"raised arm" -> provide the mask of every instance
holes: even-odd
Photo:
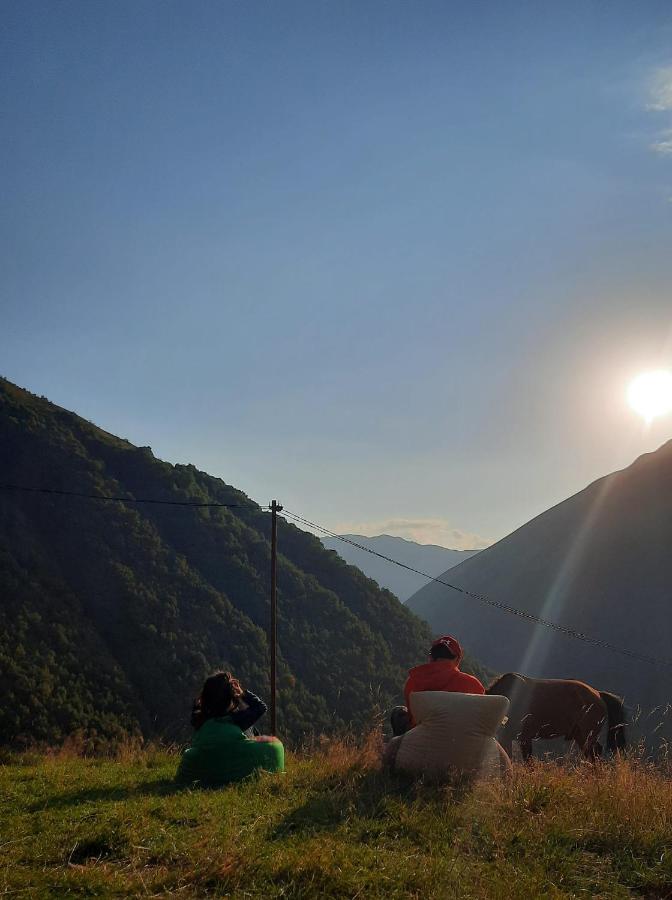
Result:
[[[244,731],[253,726],[264,714],[267,710],[267,705],[257,696],[251,692],[245,691],[241,699],[245,706],[245,708],[237,710],[231,714],[231,721]]]

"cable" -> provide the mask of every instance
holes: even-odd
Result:
[[[312,528],[381,559],[443,586],[447,587],[475,600],[528,621],[551,629],[566,636],[636,660],[672,668],[672,660],[645,654],[615,645],[603,639],[586,634],[570,627],[545,619],[527,611],[502,603],[436,577],[338,534],[291,511],[283,509],[284,515],[307,527]],[[242,508],[268,510],[268,506],[260,506],[214,502],[176,501],[147,498],[129,498],[114,496],[92,494],[48,488],[41,488],[4,483],[0,483],[0,490],[11,490],[24,492],[73,497],[103,501],[136,504],[151,504],[198,508]]]
[[[252,504],[248,507],[243,504],[210,502],[166,500],[147,498],[132,498],[92,494],[48,488],[30,487],[4,483],[0,483],[0,490],[11,490],[25,492],[75,497],[103,501],[137,504],[151,504],[201,508],[254,508]],[[262,510],[266,507],[258,507]]]
[[[591,636],[572,628],[545,619],[526,611],[488,598],[433,576],[345,537],[337,534],[284,508],[284,514],[306,526],[317,529],[325,534],[338,539],[361,550],[423,577],[431,581],[442,585],[487,605],[537,624],[554,630],[567,636],[640,661],[672,668],[672,660],[645,654],[615,645],[603,639]]]

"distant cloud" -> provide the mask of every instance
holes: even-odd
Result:
[[[667,130],[661,134],[659,140],[650,145],[650,149],[659,154],[664,155],[672,155],[672,130]]]
[[[418,518],[414,519],[397,518],[377,521],[340,523],[335,529],[339,534],[352,533],[374,536],[384,534],[400,537],[423,544],[434,544],[451,549],[466,550],[482,549],[492,544],[493,540],[452,527],[447,520],[436,518]]]
[[[663,112],[669,114],[672,110],[672,66],[663,66],[656,69],[652,74],[649,85],[649,101],[646,106],[647,110],[654,112]],[[656,140],[649,145],[650,150],[661,156],[672,156],[672,127],[659,132]]]
[[[652,77],[650,87],[650,101],[647,105],[647,109],[654,111],[661,111],[672,110],[672,66],[667,66],[656,69]]]

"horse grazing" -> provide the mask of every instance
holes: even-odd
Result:
[[[624,726],[625,718],[622,699],[607,692],[600,692],[580,681],[559,679],[535,679],[515,673],[506,673],[490,685],[486,693],[507,696],[510,702],[508,717],[499,739],[506,752],[511,756],[513,739],[519,741],[523,760],[528,761],[532,756],[532,741],[536,739],[548,739],[563,737],[568,741],[575,741],[587,758],[594,759],[602,753],[599,736],[605,721],[609,727],[607,747],[613,752],[625,748]]]

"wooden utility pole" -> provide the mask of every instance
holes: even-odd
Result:
[[[271,609],[270,636],[270,677],[271,699],[271,731],[272,735],[277,735],[277,576],[277,513],[284,508],[274,499],[270,505],[272,516],[271,539],[271,595],[270,599]]]

